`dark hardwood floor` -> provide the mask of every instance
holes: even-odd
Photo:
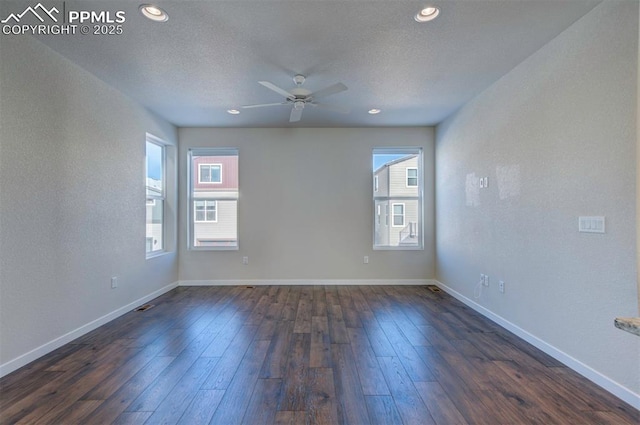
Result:
[[[151,302],[156,306],[144,312],[131,312],[1,379],[0,420],[2,424],[337,424],[579,424],[640,424],[639,412],[444,293],[434,293],[423,287],[393,286],[259,286],[255,288],[235,287],[180,287]]]

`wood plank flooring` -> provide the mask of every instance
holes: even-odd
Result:
[[[639,425],[640,416],[638,411],[444,293],[435,293],[418,286],[262,286],[254,287],[180,287],[150,302],[156,306],[144,312],[131,312],[1,379],[0,384],[0,424],[7,424],[324,424],[418,424],[422,425],[503,424],[590,424]]]

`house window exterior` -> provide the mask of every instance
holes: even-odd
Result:
[[[418,169],[416,168],[412,168],[412,167],[406,169],[406,186],[409,187],[417,187],[418,185]]]
[[[392,203],[393,219],[393,227],[404,227],[405,219],[405,204],[401,203],[394,203],[393,205]]]
[[[233,148],[195,148],[189,150],[188,156],[189,180],[189,197],[188,204],[190,221],[188,231],[188,246],[190,250],[238,250],[238,218],[239,178],[238,165],[239,159],[238,150]]]
[[[201,200],[203,201],[195,200],[195,222],[217,222],[217,201],[211,200]]]
[[[423,157],[422,148],[390,148],[375,148],[372,155],[373,163],[373,206],[374,210],[373,225],[373,249],[406,250],[423,249]]]
[[[222,164],[198,164],[198,182],[201,183],[222,184]]]

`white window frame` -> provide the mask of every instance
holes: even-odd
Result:
[[[416,167],[407,167],[406,170],[406,178],[405,183],[406,181],[406,187],[418,187],[419,185],[418,168]],[[416,175],[415,177],[411,177],[409,176],[409,172],[410,170],[414,170],[416,171]],[[416,184],[414,185],[410,185],[409,183],[409,179],[411,178],[415,178],[416,180]]]
[[[198,165],[198,183],[201,184],[222,184],[223,177],[222,168],[222,164],[216,163],[201,163],[199,164]],[[201,176],[202,172],[202,168],[203,166],[214,167],[219,167],[220,171],[220,181],[203,181]],[[211,176],[211,171],[209,175]]]
[[[391,206],[392,220],[391,218],[392,227],[396,228],[399,227],[405,227],[406,206],[405,203],[392,203]],[[395,221],[395,217],[400,215],[395,213],[395,206],[402,206],[402,215],[401,213],[402,220],[402,224],[396,224]]]
[[[416,156],[417,166],[405,168],[413,168],[418,170],[417,186],[408,186],[416,190],[401,192],[396,194],[385,191],[375,192],[375,173],[374,177],[373,204],[384,203],[385,207],[385,215],[384,226],[378,223],[377,208],[373,210],[372,228],[373,250],[424,250],[424,172],[423,147],[375,147],[372,151],[373,159],[377,155],[384,156],[388,155],[397,156]],[[416,244],[396,244],[391,239],[380,239],[379,233],[381,229],[394,229],[393,231],[400,231],[407,226],[407,203],[415,204],[417,200],[417,215]],[[393,205],[403,203],[403,226],[394,224]],[[391,173],[385,173],[382,178],[391,179]],[[375,163],[377,169],[372,169],[372,173],[380,169],[380,165]],[[406,170],[404,186],[408,183]],[[388,180],[385,187],[391,187]],[[413,210],[411,210],[411,218],[413,222]],[[385,240],[389,242],[381,242]]]
[[[374,192],[378,192],[379,188],[379,179],[378,175],[375,175],[374,178]]]
[[[145,254],[147,259],[162,255],[167,252],[167,220],[166,209],[167,167],[167,144],[159,138],[147,133],[145,140],[145,188],[146,196],[145,209],[149,206],[155,206],[160,202],[162,206],[162,221],[161,225],[162,237],[162,247],[158,250],[146,252],[147,242],[145,242]],[[161,148],[162,152],[161,160],[162,162],[162,186],[160,189],[160,194],[150,193],[146,190],[147,186],[148,171],[147,166],[147,157],[146,152],[147,144],[153,144]],[[147,237],[145,232],[145,241],[148,241],[149,237]],[[146,215],[145,217],[145,229],[146,227]]]
[[[193,209],[194,215],[194,222],[199,223],[218,223],[218,204],[217,200],[207,199],[194,199],[194,205]],[[203,220],[198,220],[197,215],[196,202],[205,202],[204,207],[205,207],[204,211],[205,219]],[[215,220],[207,220],[207,203],[213,203],[214,207],[215,215]]]
[[[187,207],[189,220],[187,230],[187,249],[195,251],[228,251],[239,250],[239,231],[238,212],[240,207],[239,202],[239,175],[238,178],[238,191],[235,198],[223,197],[225,198],[217,198],[210,196],[199,198],[194,197],[195,189],[197,184],[212,184],[211,182],[201,182],[200,171],[200,165],[215,165],[220,166],[220,170],[221,182],[213,184],[221,184],[222,180],[222,164],[210,163],[194,164],[194,156],[235,156],[239,158],[239,149],[235,148],[192,148],[188,150],[187,161],[187,171],[188,175],[187,184]],[[214,246],[196,246],[194,238],[195,236],[195,223],[214,223],[211,221],[196,221],[195,200],[202,201],[225,201],[234,200],[237,204],[235,219],[236,229],[236,237],[234,245]],[[219,210],[220,202],[216,202],[216,222],[219,222]],[[192,168],[198,167],[197,171]]]

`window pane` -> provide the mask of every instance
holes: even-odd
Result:
[[[164,180],[165,168],[165,146],[151,141],[147,137],[146,144],[145,162],[146,172],[146,250],[147,255],[158,252],[164,251],[164,224],[165,184]]]
[[[163,220],[164,200],[154,199],[155,203],[151,203],[147,202],[146,211],[146,239],[147,237],[146,250],[147,254],[164,250],[163,239]]]
[[[193,247],[237,247],[237,200],[223,200],[209,201],[208,199],[206,209],[202,209],[202,215],[197,215],[195,224],[193,222]]]
[[[163,196],[164,182],[163,183],[164,173],[164,156],[163,147],[155,143],[147,141],[146,144],[146,178],[147,196]]]
[[[211,168],[211,175],[210,180],[211,182],[220,183],[221,181],[221,168],[220,166],[212,165]]]
[[[422,164],[422,148],[375,148],[372,154],[374,190],[373,196],[374,206],[374,248],[381,249],[422,249],[422,183],[418,177],[422,174],[420,168]]]
[[[210,170],[210,166],[206,165],[201,165],[200,168],[200,181],[205,182],[210,182],[211,180]]]
[[[189,154],[191,170],[190,181],[190,196],[193,201],[192,206],[194,214],[189,230],[190,234],[189,243],[191,249],[235,249],[238,245],[238,228],[237,219],[238,197],[238,149],[201,148],[191,150]]]
[[[207,201],[206,212],[206,217],[207,221],[217,221],[216,212],[216,201]]]

